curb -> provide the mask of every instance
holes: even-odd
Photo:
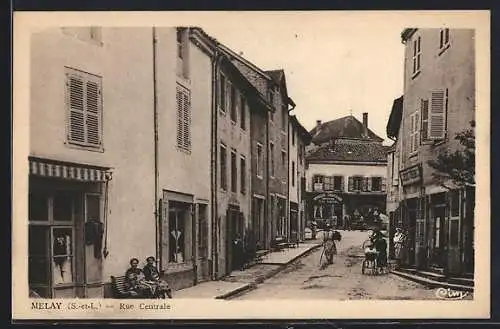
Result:
[[[226,300],[234,297],[242,295],[252,290],[257,288],[257,285],[262,283],[266,280],[274,276],[285,269],[292,263],[298,259],[307,255],[320,248],[323,244],[317,244],[300,254],[296,256],[286,263],[284,264],[280,264],[280,266],[263,275],[260,276],[250,283],[244,285],[244,286],[215,297],[215,299],[222,299]],[[263,265],[275,265],[277,264],[272,264],[268,263]]]
[[[474,292],[474,287],[456,284],[452,284],[450,283],[437,281],[415,275],[409,274],[395,270],[389,270],[390,273],[400,277],[411,281],[416,282],[431,288],[441,288],[439,287],[445,288],[456,289],[465,291],[470,292]]]

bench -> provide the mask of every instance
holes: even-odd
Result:
[[[126,285],[126,278],[123,274],[123,276],[111,276],[111,280],[113,297],[117,299],[136,298],[142,298],[140,297],[135,295],[128,291]]]

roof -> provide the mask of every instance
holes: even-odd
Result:
[[[387,163],[387,147],[378,142],[362,141],[351,141],[339,139],[332,144],[328,142],[311,151],[305,158],[309,161],[339,161],[372,162]]]
[[[309,145],[312,139],[312,137],[308,131],[302,125],[298,120],[296,116],[297,115],[291,115],[290,118],[290,120],[295,127],[296,127],[298,132],[303,139],[306,145]]]
[[[310,133],[313,137],[312,142],[316,144],[320,144],[328,141],[334,138],[362,139],[367,140],[365,139],[381,142],[384,140],[368,128],[368,136],[364,137],[364,128],[362,123],[353,116],[349,115],[341,118],[323,123],[318,127],[313,128]]]
[[[276,70],[271,70],[265,71],[276,83],[280,84],[281,82],[281,80],[284,74],[284,70],[283,69],[280,69]]]
[[[402,96],[393,101],[393,103],[391,111],[386,128],[386,133],[389,138],[397,138],[402,118],[403,110],[403,105],[404,97]]]
[[[402,31],[401,36],[402,42],[404,43],[415,33],[417,29],[415,28],[407,28]]]

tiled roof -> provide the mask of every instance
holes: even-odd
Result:
[[[308,161],[348,161],[371,162],[387,162],[387,147],[383,145],[379,142],[363,141],[347,140],[337,139],[334,144],[330,143],[325,143],[312,150],[306,157]]]
[[[353,116],[349,115],[341,118],[323,123],[318,127],[313,128],[310,133],[313,137],[313,143],[317,144],[321,144],[335,138],[341,137],[355,139],[367,139],[380,142],[384,140],[368,128],[368,137],[364,136],[364,131],[363,124]]]

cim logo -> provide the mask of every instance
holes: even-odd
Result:
[[[436,291],[436,297],[440,298],[441,299],[454,299],[459,300],[465,298],[468,294],[468,292],[464,291],[454,290],[450,288],[438,288]]]

